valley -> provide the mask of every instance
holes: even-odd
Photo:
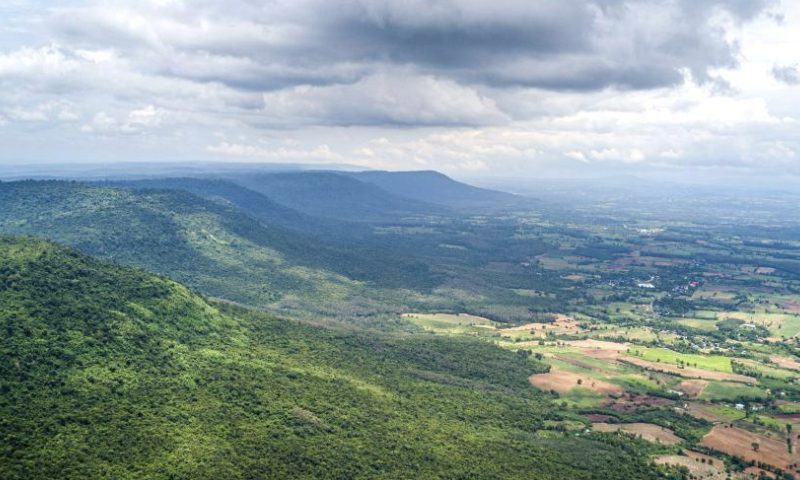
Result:
[[[425,171],[390,181],[391,174],[362,175],[314,172],[244,176],[233,174],[139,180],[116,178],[88,182],[36,181],[0,182],[0,233],[44,237],[116,263],[147,269],[188,285],[204,296],[194,300],[226,327],[211,339],[181,340],[191,357],[177,372],[194,365],[238,383],[238,393],[262,406],[266,387],[284,381],[268,375],[255,382],[223,372],[286,371],[290,379],[310,378],[305,388],[322,388],[314,400],[291,389],[268,400],[281,405],[272,411],[310,435],[345,435],[345,424],[366,435],[365,414],[393,422],[378,412],[390,402],[395,413],[430,410],[431,415],[475,415],[489,430],[478,435],[501,449],[556,449],[564,442],[599,442],[597,448],[617,448],[618,442],[642,451],[650,472],[676,479],[701,472],[708,478],[744,478],[753,473],[789,478],[798,473],[800,393],[800,245],[792,236],[799,225],[765,216],[761,223],[743,225],[738,219],[699,217],[694,209],[661,211],[655,199],[649,211],[608,210],[608,203],[564,205],[559,197],[531,198],[476,189]],[[394,434],[410,440],[409,449],[438,430],[399,424]],[[80,376],[102,377],[107,385],[127,379],[83,362]],[[437,456],[419,463],[444,472],[456,467]],[[195,385],[184,393],[204,392],[191,368],[175,378],[182,382],[193,375]],[[437,435],[457,435],[458,428],[447,420]],[[323,448],[311,456],[330,462],[338,455]],[[196,402],[168,385],[172,401]],[[207,448],[225,449],[216,434],[209,434]],[[359,478],[348,462],[339,462],[346,478]],[[553,478],[583,478],[580,473],[560,474],[553,465]],[[268,335],[262,329],[279,324],[294,325]],[[249,406],[240,415],[253,419],[261,407]],[[132,310],[130,320],[161,317]],[[6,243],[24,251],[25,241],[7,237]],[[17,319],[7,308],[6,322],[15,333]],[[346,195],[322,196],[328,189],[350,189]],[[519,468],[540,457],[517,457]],[[361,363],[356,370],[341,367],[354,359]],[[458,440],[461,454],[469,450],[466,438]],[[20,397],[14,397],[5,408],[18,408]],[[332,385],[348,386],[331,397]],[[34,243],[36,251],[57,247]],[[367,374],[372,368],[383,372],[377,378]],[[359,419],[346,424],[338,415]],[[67,380],[42,380],[60,386]]]

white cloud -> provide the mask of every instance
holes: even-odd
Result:
[[[81,127],[81,130],[85,132],[107,131],[117,126],[117,120],[109,115],[105,112],[99,112],[92,118],[91,122],[86,124]]]
[[[311,150],[305,150],[281,147],[273,149],[266,146],[234,144],[223,141],[217,145],[207,147],[207,150],[212,153],[262,160],[266,160],[284,162],[323,163],[340,162],[346,160],[345,157],[333,152],[328,145],[320,145]]]
[[[352,84],[325,86],[302,86],[264,94],[264,112],[270,117],[300,124],[366,125],[393,124],[414,126],[427,125],[481,125],[507,122],[510,118],[500,111],[493,100],[483,96],[474,89],[462,86],[451,80],[416,75],[403,71],[373,75]]]

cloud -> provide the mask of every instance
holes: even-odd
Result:
[[[409,76],[401,72],[397,74],[375,74],[352,84],[323,86],[303,86],[264,94],[264,110],[268,118],[277,118],[284,122],[289,119],[301,124],[370,125],[396,125],[419,126],[442,125],[485,125],[508,122],[509,117],[500,111],[493,100],[483,96],[473,89],[462,86],[451,80],[437,78],[430,76]]]
[[[0,32],[0,141],[5,146],[0,161],[48,147],[58,156],[67,148],[84,148],[73,155],[117,156],[140,150],[159,158],[185,157],[352,163],[380,168],[440,168],[449,172],[502,170],[528,176],[553,167],[583,171],[623,169],[755,168],[797,170],[797,102],[786,92],[800,79],[790,51],[781,51],[781,45],[795,45],[799,9],[793,2],[764,0],[566,0],[545,2],[509,0],[233,0],[54,0],[45,6],[29,0],[15,0],[14,7],[0,6],[0,16],[13,19],[13,36]],[[767,64],[780,82],[769,81]]]
[[[645,0],[630,2],[623,0],[563,0],[559,2],[521,2],[514,0],[370,0],[276,0],[266,9],[248,0],[145,2],[131,0],[112,3],[100,2],[64,11],[52,21],[63,40],[103,49],[110,46],[140,60],[150,71],[203,81],[215,81],[237,88],[268,90],[305,85],[348,83],[383,70],[386,65],[414,67],[422,73],[445,77],[461,83],[531,86],[548,89],[596,90],[613,86],[633,89],[662,87],[682,83],[688,70],[698,82],[710,80],[710,70],[737,64],[738,46],[729,39],[720,17],[727,17],[736,22],[748,22],[775,2],[767,0],[674,0]]]
[[[328,145],[320,145],[313,149],[309,150],[282,147],[278,148],[271,148],[267,146],[237,144],[233,144],[223,141],[217,145],[207,147],[207,150],[212,153],[248,158],[256,160],[266,160],[284,162],[323,163],[341,162],[346,160],[346,158],[332,151]]]
[[[789,65],[783,66],[775,65],[771,71],[774,78],[781,82],[791,86],[800,85],[800,72],[797,65]]]

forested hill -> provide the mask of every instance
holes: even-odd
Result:
[[[409,336],[399,338],[325,330],[232,307],[212,305],[175,282],[135,269],[116,266],[42,240],[0,236],[0,436],[0,477],[6,480],[69,479],[383,479],[646,479],[658,478],[635,441],[621,442],[600,434],[593,440],[553,431],[537,434],[547,423],[558,424],[559,413],[525,381],[540,366],[519,355],[479,341]]]
[[[267,224],[327,236],[333,235],[342,230],[348,230],[348,238],[360,232],[351,232],[355,228],[360,228],[360,224],[329,220],[310,216],[276,202],[266,196],[232,182],[209,178],[160,178],[156,179],[97,182],[96,185],[143,190],[179,190],[188,192],[199,197],[211,200],[223,200],[234,205],[253,218]],[[362,232],[367,231],[365,227]]]
[[[182,191],[134,191],[54,181],[0,182],[0,233],[38,235],[79,248],[84,252],[165,274],[209,295],[255,305],[263,305],[274,301],[286,293],[312,296],[318,301],[347,294],[358,280],[379,287],[400,287],[423,290],[436,285],[436,279],[425,264],[400,256],[386,255],[384,251],[354,247],[338,247],[294,231],[262,224],[232,205],[206,200]]]

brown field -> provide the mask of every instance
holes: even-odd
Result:
[[[715,423],[727,422],[731,420],[723,415],[718,414],[707,408],[707,404],[700,402],[688,402],[685,411],[687,413],[694,417],[706,420]]]
[[[530,331],[531,335],[536,335],[541,338],[547,338],[547,332],[552,331],[558,334],[578,334],[583,332],[576,320],[569,316],[558,314],[554,323],[532,323],[500,330],[501,333],[512,332],[519,332]]]
[[[678,385],[677,389],[683,392],[689,398],[695,398],[699,397],[702,392],[708,384],[708,382],[704,380],[695,379],[693,380],[685,380]]]
[[[743,472],[744,474],[753,476],[751,478],[759,478],[759,476],[763,474],[769,478],[778,478],[776,474],[761,469],[756,467],[747,467]]]
[[[732,427],[717,426],[701,440],[700,445],[731,455],[737,455],[749,461],[762,462],[784,470],[788,470],[788,466],[798,461],[788,451],[786,443],[781,439],[769,438],[740,428]],[[757,452],[752,449],[752,443],[759,443],[759,448]]]
[[[572,281],[582,281],[586,278],[584,276],[575,274],[570,274],[572,275],[567,275],[563,277],[564,279]]]
[[[769,360],[783,368],[800,371],[800,363],[793,359],[786,357],[773,356]]]
[[[623,388],[612,384],[583,375],[579,375],[568,371],[560,370],[554,368],[548,374],[536,374],[529,377],[529,382],[538,388],[546,391],[553,390],[561,394],[566,393],[576,387],[580,387],[608,395],[621,395],[625,392]],[[582,381],[582,385],[578,385],[578,380]]]
[[[780,303],[781,308],[788,312],[793,313],[800,313],[800,303],[792,301],[788,302]]]
[[[724,462],[721,460],[711,456],[698,452],[691,450],[684,450],[685,455],[695,460],[705,460],[709,464],[718,468],[723,469],[725,468]]]
[[[674,434],[671,430],[653,424],[641,423],[615,424],[603,423],[593,423],[592,426],[594,430],[602,432],[614,432],[621,431],[637,435],[646,440],[669,445],[680,443],[682,439]]]
[[[570,341],[565,342],[568,346],[574,347],[595,350],[606,350],[620,352],[625,351],[628,347],[626,344],[592,339],[586,339],[588,340]]]
[[[698,459],[687,456],[671,455],[656,458],[655,463],[662,465],[682,466],[687,468],[690,474],[697,478],[708,480],[723,480],[728,478],[723,465],[721,467],[716,464],[701,463]]]
[[[673,405],[676,401],[661,397],[656,397],[645,395],[622,397],[614,399],[608,399],[600,405],[617,411],[626,412],[635,411],[641,408],[659,407]]]

